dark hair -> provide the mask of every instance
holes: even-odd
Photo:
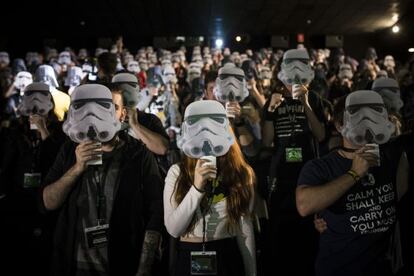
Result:
[[[342,126],[343,124],[343,119],[345,108],[346,96],[341,96],[343,97],[338,98],[337,102],[334,104],[333,109],[333,115],[332,113],[333,121],[334,123],[339,125]]]
[[[114,75],[116,73],[117,59],[117,55],[113,53],[108,52],[104,52],[98,56],[97,61],[98,67],[102,70],[105,75],[110,76]]]
[[[207,88],[208,83],[213,82],[217,79],[218,73],[217,71],[210,71],[206,73],[204,82],[205,86],[206,90]]]

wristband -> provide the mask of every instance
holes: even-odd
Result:
[[[353,170],[348,170],[347,173],[348,175],[352,176],[352,177],[356,183],[357,182],[358,182],[360,178],[360,176]]]
[[[193,184],[194,188],[199,192],[201,193],[205,193],[207,191],[203,190],[202,190],[196,187],[197,186]]]

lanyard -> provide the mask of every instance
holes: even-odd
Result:
[[[218,179],[214,179],[211,183],[212,183],[212,190],[210,191],[206,191],[207,201],[207,205],[202,211],[203,228],[203,232],[202,245],[203,251],[205,251],[206,231],[206,221],[205,217],[207,213],[210,209],[212,204],[215,190],[218,185],[219,182]]]
[[[94,167],[92,173],[92,180],[95,185],[96,185],[97,191],[96,200],[95,205],[96,203],[97,221],[99,226],[102,223],[100,222],[105,223],[106,219],[106,197],[104,189],[105,185],[105,180],[106,174],[104,168],[102,168],[102,172],[100,172],[98,167]]]

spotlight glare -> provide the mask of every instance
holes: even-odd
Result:
[[[414,53],[414,47],[411,48],[410,49],[409,47],[408,52],[413,53]]]
[[[221,48],[223,45],[223,40],[220,38],[216,39],[215,42],[216,48]]]
[[[235,40],[238,42],[242,41],[241,40],[241,36],[236,36]]]
[[[400,31],[400,27],[398,25],[394,25],[392,28],[392,32],[394,33],[398,33]]]

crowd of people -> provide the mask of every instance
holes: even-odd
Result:
[[[97,48],[93,54],[86,49],[65,48],[61,53],[49,47],[42,53],[28,52],[24,58],[11,59],[7,52],[0,52],[0,196],[2,269],[10,268],[13,276],[23,274],[92,276],[97,275],[265,275],[352,275],[367,276],[410,275],[410,214],[412,191],[414,104],[414,55],[404,62],[396,60],[390,54],[378,57],[374,48],[367,49],[366,56],[358,60],[341,49],[306,49],[303,44],[286,51],[267,48],[242,52],[198,46],[192,48],[162,49],[143,47],[134,53],[124,46],[121,37],[111,49]]]

